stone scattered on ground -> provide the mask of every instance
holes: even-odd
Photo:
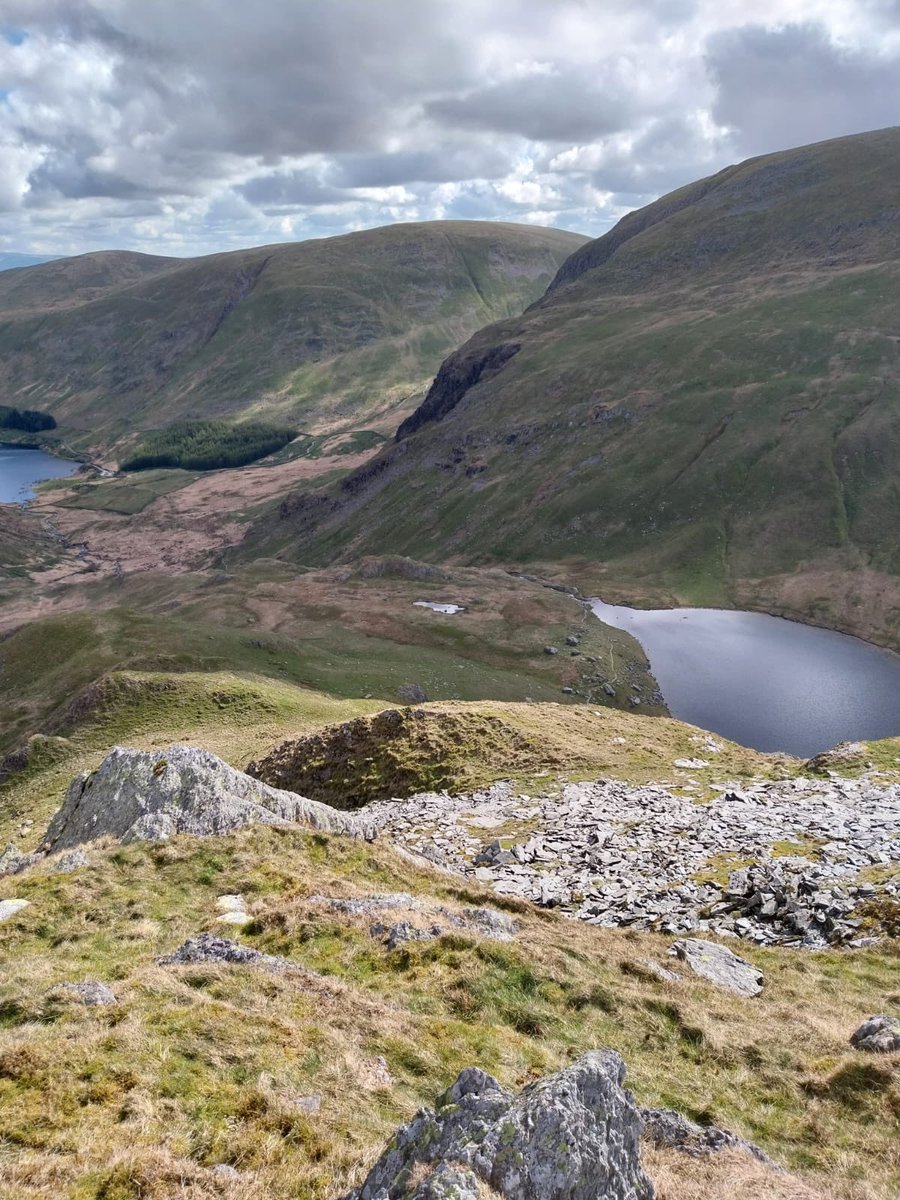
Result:
[[[230,1164],[221,1163],[215,1165],[211,1168],[211,1172],[215,1175],[221,1178],[231,1180],[237,1180],[241,1178],[240,1172]]]
[[[664,982],[679,982],[682,978],[680,974],[670,968],[666,967],[652,959],[643,959],[640,964],[653,975]]]
[[[186,941],[172,954],[159,957],[156,961],[161,965],[190,965],[216,963],[243,965],[258,967],[276,973],[305,972],[305,968],[282,957],[266,954],[255,949],[208,933],[204,933]]]
[[[42,857],[37,854],[30,854],[24,852],[10,842],[0,854],[0,876],[17,874],[39,861]]]
[[[373,1059],[364,1063],[360,1073],[362,1085],[368,1090],[376,1091],[391,1087],[395,1081],[384,1055],[376,1055]]]
[[[530,900],[600,926],[658,930],[668,934],[706,933],[738,937],[762,945],[784,944],[811,948],[856,943],[874,934],[865,921],[867,902],[882,898],[900,901],[900,783],[886,783],[872,772],[859,778],[720,781],[693,788],[698,800],[660,784],[635,786],[617,780],[566,784],[528,797],[507,781],[469,794],[423,793],[404,800],[374,802],[364,810],[380,834],[399,847],[479,880],[502,895]]]
[[[309,897],[308,903],[328,907],[337,912],[353,916],[383,916],[392,912],[421,914],[425,925],[419,925],[407,918],[389,922],[377,921],[369,926],[371,936],[383,942],[388,949],[394,949],[406,942],[433,939],[452,929],[463,930],[505,942],[515,936],[517,928],[512,918],[494,909],[482,907],[466,907],[458,911],[436,903],[423,901],[406,892],[376,894],[366,897],[328,897],[316,895]]]
[[[253,918],[247,910],[243,896],[236,894],[226,894],[218,897],[216,901],[217,922],[238,926],[242,926],[251,922]]]
[[[423,928],[414,925],[408,921],[400,921],[387,925],[382,922],[377,922],[371,926],[369,932],[372,937],[383,942],[387,949],[393,950],[404,944],[412,941],[431,940],[440,936],[444,930],[441,926],[433,925]]]
[[[758,1161],[770,1166],[775,1165],[769,1157],[757,1146],[728,1131],[715,1126],[700,1126],[674,1110],[655,1108],[641,1108],[640,1113],[644,1128],[644,1133],[656,1146],[679,1150],[692,1156],[698,1156],[716,1153],[726,1150],[739,1150],[749,1154]]]
[[[90,866],[90,861],[84,850],[79,847],[60,854],[53,862],[51,869],[56,873],[67,873]]]
[[[29,906],[30,902],[26,899],[10,898],[11,899],[0,900],[0,922],[7,920]]]
[[[869,1017],[852,1035],[850,1041],[855,1048],[873,1053],[887,1053],[900,1052],[900,1018],[883,1014]]]
[[[763,987],[763,975],[757,968],[722,945],[699,939],[681,939],[673,944],[671,951],[697,975],[722,988],[748,998],[759,995]]]
[[[624,1088],[625,1067],[618,1053],[594,1050],[572,1065],[514,1095],[479,1068],[466,1068],[432,1109],[422,1109],[407,1125],[400,1128],[364,1182],[347,1200],[477,1200],[487,1189],[507,1200],[653,1200],[653,1186],[640,1167],[641,1116],[630,1094]]]
[[[52,990],[53,994],[62,994],[89,1007],[111,1006],[117,1004],[117,999],[114,992],[104,983],[94,980],[62,983]]]
[[[51,853],[110,835],[124,842],[139,840],[162,840],[180,832],[196,835],[221,835],[252,824],[281,824],[297,822],[330,832],[358,835],[365,830],[364,818],[332,809],[328,806],[267,785],[235,769],[207,751],[188,746],[172,746],[165,750],[146,752],[117,747],[112,750],[95,773],[75,777],[45,836],[42,849]]]

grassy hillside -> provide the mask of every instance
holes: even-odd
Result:
[[[900,440],[900,227],[895,200],[900,181],[900,130],[886,130],[755,159],[673,194],[624,219],[612,232],[574,253],[545,297],[523,316],[488,327],[445,362],[424,404],[394,446],[321,498],[293,497],[252,536],[308,561],[368,551],[412,553],[423,558],[551,564],[611,596],[723,605],[737,603],[793,613],[896,644],[900,622],[900,558],[895,532],[900,516],[895,467]]]
[[[393,430],[392,412],[423,392],[443,356],[486,322],[517,313],[542,293],[564,259],[586,239],[563,231],[485,222],[439,222],[393,226],[344,236],[182,260],[113,252],[88,255],[0,275],[0,389],[9,404],[52,411],[67,442],[100,451],[136,431],[159,429],[183,417],[255,417],[297,423],[310,432],[367,427],[380,420]]]
[[[417,564],[370,561],[357,571],[296,572],[275,564],[238,575],[141,575],[86,585],[72,601],[80,609],[21,624],[0,642],[0,755],[18,747],[29,735],[66,733],[90,712],[93,684],[110,672],[228,672],[302,686],[345,698],[364,697],[398,703],[400,689],[415,686],[433,700],[553,701],[633,709],[632,698],[640,698],[640,712],[664,713],[643,651],[630,635],[601,624],[568,596],[496,571],[462,571],[415,579]],[[450,618],[416,606],[416,600],[455,600],[466,605],[466,612]],[[577,650],[566,644],[566,637],[578,638]],[[556,656],[544,653],[548,644],[558,649]]]

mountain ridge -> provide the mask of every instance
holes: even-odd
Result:
[[[288,497],[280,521],[261,521],[252,535],[310,562],[335,554],[408,553],[420,558],[539,565],[608,595],[640,602],[758,606],[896,644],[895,612],[900,610],[900,553],[890,532],[900,514],[892,486],[892,446],[900,445],[900,352],[892,331],[900,315],[894,296],[900,275],[900,130],[891,129],[756,158],[659,200],[570,257],[546,294],[521,316],[486,327],[444,362],[422,406],[400,430],[400,441],[329,491]],[[502,347],[513,347],[500,368],[489,369]]]
[[[266,417],[300,422],[311,431],[359,428],[374,422],[393,432],[393,410],[412,405],[447,352],[487,320],[519,311],[541,293],[567,254],[584,240],[581,235],[538,227],[486,222],[421,222],[185,259],[141,255],[127,251],[99,252],[0,275],[0,382],[6,395],[54,413],[70,445],[106,450],[139,428],[157,428],[185,416]]]

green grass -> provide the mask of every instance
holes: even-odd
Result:
[[[134,515],[142,511],[157,498],[180,489],[198,478],[197,473],[184,470],[159,469],[141,471],[139,475],[124,478],[77,481],[64,481],[73,494],[58,501],[61,506],[127,515]],[[39,490],[45,491],[45,484]]]
[[[442,357],[487,321],[517,313],[542,293],[560,264],[584,239],[574,233],[489,222],[439,222],[407,225],[186,260],[158,259],[127,254],[92,256],[37,268],[18,281],[0,280],[0,379],[11,397],[25,389],[30,403],[46,405],[60,423],[60,434],[77,447],[107,453],[113,444],[130,453],[135,431],[153,430],[186,418],[250,419],[295,426],[315,434],[394,426],[393,412],[426,388]]]

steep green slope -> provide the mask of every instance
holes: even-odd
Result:
[[[90,255],[0,275],[0,387],[7,403],[52,411],[69,443],[102,450],[137,430],[155,429],[186,416],[262,416],[290,420],[313,432],[384,422],[392,432],[391,410],[423,392],[443,356],[486,322],[518,313],[543,292],[561,262],[586,239],[563,231],[485,222],[437,222],[394,226],[327,239],[262,247],[186,261],[117,252]]]
[[[671,195],[624,219],[612,232],[574,253],[546,296],[522,316],[484,329],[444,363],[424,404],[401,428],[398,443],[325,496],[296,496],[253,535],[308,562],[337,553],[402,552],[425,558],[552,563],[613,595],[723,604],[753,604],[807,616],[887,641],[896,640],[900,610],[900,493],[895,472],[900,439],[900,208],[900,131],[894,128],[755,159]]]

